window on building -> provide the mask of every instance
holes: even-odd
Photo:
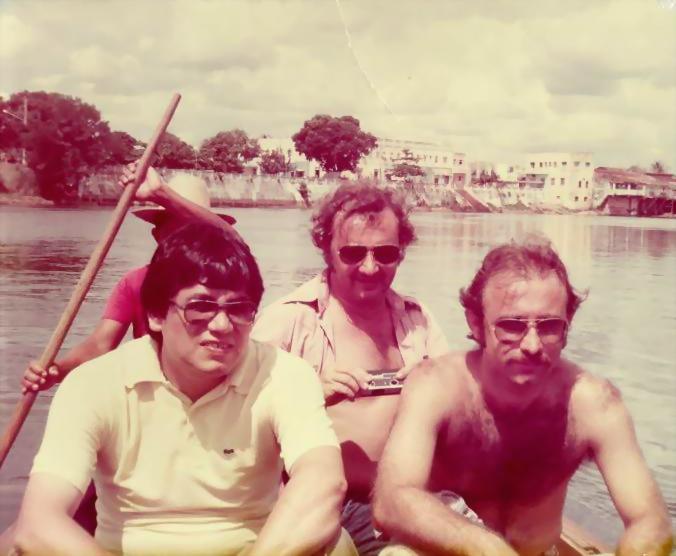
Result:
[[[555,185],[555,178],[552,177],[550,180],[550,184],[553,185]]]
[[[578,188],[581,188],[582,186],[582,180],[579,180],[578,183]]]
[[[541,168],[543,167],[543,163],[541,161],[539,164],[540,169]]]
[[[462,165],[463,164],[463,160],[461,159],[459,160],[458,161],[458,165]]]
[[[554,167],[557,167],[557,163],[555,160],[553,163]]]
[[[575,202],[578,202],[579,201],[579,197],[577,196],[574,197]]]
[[[562,165],[563,167],[567,166],[567,162],[566,161],[562,161]]]
[[[575,161],[574,164],[575,167],[579,167],[580,163],[579,161]]]
[[[588,199],[588,197],[586,196],[582,199],[586,202]]]
[[[563,178],[560,178],[560,184],[561,186],[565,185],[565,178],[561,177]]]
[[[435,156],[434,162],[437,163],[438,161],[438,156]]]
[[[585,188],[588,188],[589,184],[588,180],[585,180]]]
[[[585,166],[587,167],[591,167],[589,166],[591,165],[589,161],[587,161],[586,163],[585,161]]]
[[[556,197],[557,200],[560,200],[560,196],[558,194]]]
[[[443,159],[443,163],[447,163],[447,159],[448,160],[446,156],[444,156]]]
[[[530,162],[531,169],[532,167],[534,170],[535,166],[535,162]]]
[[[437,185],[439,184],[439,180],[438,176],[435,176],[434,180],[434,184]]]

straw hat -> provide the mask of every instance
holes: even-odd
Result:
[[[186,199],[196,204],[205,208],[211,208],[210,198],[207,186],[204,180],[197,176],[185,173],[173,175],[173,177],[166,183],[171,189]],[[158,206],[134,210],[133,215],[156,226],[162,223],[164,219],[171,215],[163,208]],[[236,218],[224,213],[215,213],[221,218],[231,225],[236,222]]]

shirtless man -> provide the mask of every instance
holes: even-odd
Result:
[[[361,554],[377,554],[383,544],[375,538],[368,501],[374,483],[376,467],[392,423],[399,395],[363,397],[370,377],[366,370],[401,369],[400,374],[424,358],[437,356],[447,352],[447,344],[443,334],[433,318],[417,300],[397,293],[390,288],[406,249],[416,236],[404,205],[389,191],[369,185],[344,185],[323,199],[313,219],[312,237],[314,243],[322,252],[327,267],[324,272],[264,310],[251,335],[261,341],[267,341],[308,361],[319,374],[323,386],[328,412],[340,441],[348,485],[348,499],[343,512],[343,525],[352,536]]]
[[[491,250],[468,288],[460,292],[472,338],[480,345],[474,352],[454,353],[422,364],[409,375],[397,418],[380,464],[374,500],[374,515],[377,523],[389,536],[420,552],[438,554],[541,554],[554,545],[561,533],[562,514],[568,481],[583,462],[591,458],[597,465],[626,528],[618,547],[619,554],[668,554],[671,544],[670,524],[664,502],[642,456],[630,416],[616,388],[561,357],[571,320],[581,300],[571,287],[565,267],[551,247],[542,244],[524,245],[508,244]],[[434,493],[449,489],[460,494],[483,521],[483,526],[449,510]]]

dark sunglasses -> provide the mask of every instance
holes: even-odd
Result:
[[[348,245],[340,248],[338,252],[340,260],[345,264],[350,265],[354,265],[362,262],[370,251],[373,255],[374,260],[378,263],[385,265],[392,264],[399,261],[401,257],[401,250],[399,246],[395,245],[383,245],[372,247],[368,247],[361,245]]]
[[[551,344],[563,342],[566,336],[568,327],[568,321],[564,319],[560,318],[526,319],[512,318],[504,318],[496,321],[493,326],[494,332],[497,339],[502,342],[511,343],[517,343],[521,342],[531,327],[535,329],[542,343]]]
[[[203,325],[208,324],[222,309],[225,313],[233,324],[244,325],[252,324],[255,318],[257,310],[257,306],[252,302],[248,301],[240,301],[228,302],[220,304],[214,301],[208,300],[190,300],[183,306],[176,303],[171,303],[176,307],[182,311],[184,320],[190,324],[199,324]]]

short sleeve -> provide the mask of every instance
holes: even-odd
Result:
[[[121,278],[112,291],[107,302],[103,313],[102,318],[116,321],[128,326],[133,322],[134,316],[134,304],[135,302],[129,279],[129,273]]]
[[[265,308],[259,315],[255,323],[251,333],[251,338],[258,341],[270,344],[287,352],[291,352],[291,345],[296,318],[296,304],[292,303],[281,303],[277,302]]]
[[[89,371],[93,370],[84,365],[70,373],[59,387],[52,401],[42,442],[34,461],[31,473],[48,473],[59,477],[72,484],[82,492],[85,491],[91,479],[96,463],[102,436],[105,429],[103,413],[107,404],[103,398],[108,390],[94,380],[96,376]]]
[[[325,402],[319,378],[309,364],[297,357],[287,354],[279,356],[269,384],[272,422],[287,472],[291,469],[295,461],[313,448],[327,446],[339,448],[339,444],[330,420],[325,409]]]

